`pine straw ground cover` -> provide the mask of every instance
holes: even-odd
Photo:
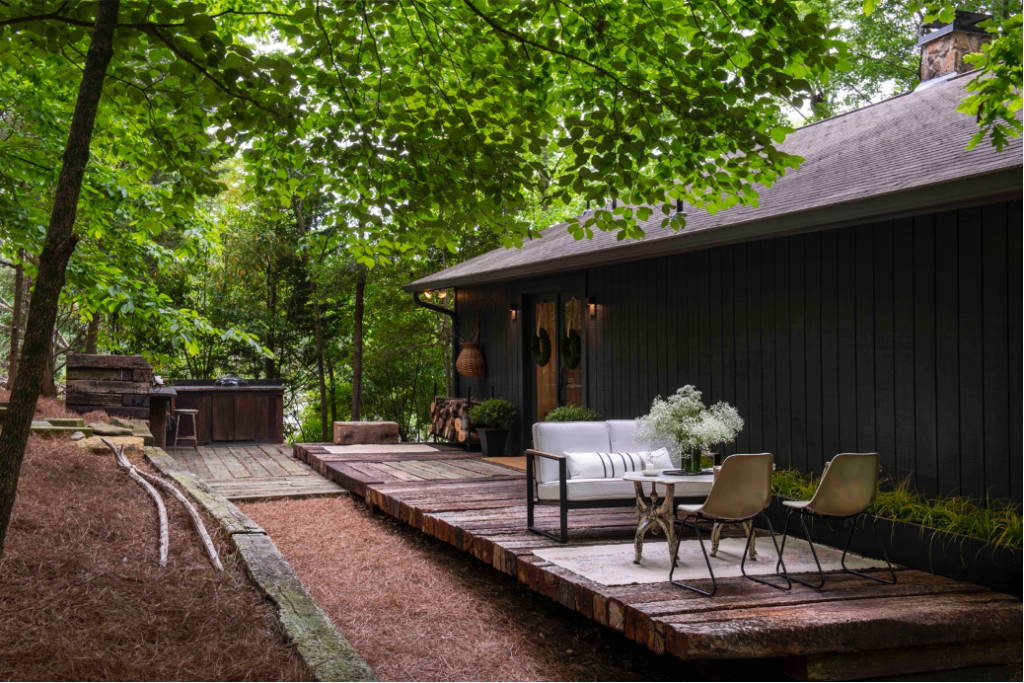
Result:
[[[207,516],[205,521],[226,566],[226,572],[214,573],[181,504],[165,495],[170,521],[170,554],[167,568],[158,567],[157,520],[153,502],[137,484],[116,468],[113,457],[88,454],[66,440],[47,440],[31,436],[4,556],[0,560],[0,680],[311,680],[309,671],[282,641],[269,606],[243,576],[243,572],[213,520]],[[132,458],[137,466],[154,471],[139,458]]]
[[[696,664],[657,654],[617,633],[536,593],[506,575],[449,546],[383,514],[370,512],[362,503],[344,496],[338,497],[241,503],[242,511],[266,529],[306,587],[381,680],[602,680],[606,681],[667,680],[774,680],[784,675],[779,662]]]

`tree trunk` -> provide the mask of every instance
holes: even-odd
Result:
[[[330,420],[332,424],[337,420],[336,412],[337,410],[337,402],[335,377],[333,364],[329,356],[327,359],[327,369],[329,380],[330,412]]]
[[[356,283],[353,328],[352,384],[351,413],[351,420],[358,422],[361,418],[363,341],[364,298],[366,278],[366,269],[360,265]]]
[[[332,442],[332,437],[328,417],[327,393],[324,360],[324,349],[322,325],[317,286],[315,274],[312,269],[307,248],[303,247],[302,260],[306,268],[311,288],[311,297],[313,310],[317,360],[317,372],[319,388],[321,421],[321,442]],[[300,233],[305,236],[306,232],[305,221],[300,202],[292,200]]]
[[[100,312],[95,312],[90,321],[87,330],[85,340],[85,345],[83,353],[88,354],[97,354],[98,333],[102,315]]]
[[[11,390],[16,379],[19,357],[22,322],[25,278],[23,264],[25,257],[24,249],[18,251],[19,262],[15,269],[15,277],[13,297],[11,331],[7,382],[6,389]]]
[[[54,374],[55,360],[53,352],[52,334],[47,349],[43,369],[41,388],[41,396],[48,398],[57,398],[57,393]]]
[[[106,71],[113,52],[112,39],[119,12],[119,0],[100,0],[63,159],[30,306],[19,367],[0,439],[0,556],[3,550],[15,500],[18,480],[38,396],[58,308],[59,296],[65,282],[66,266],[78,243],[74,228],[79,197]]]

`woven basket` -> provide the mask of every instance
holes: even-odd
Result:
[[[482,378],[486,376],[485,364],[480,344],[476,342],[463,342],[461,351],[456,361],[455,367],[459,374],[464,377],[477,378]]]

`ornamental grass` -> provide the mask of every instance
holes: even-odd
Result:
[[[1004,500],[980,500],[957,496],[943,496],[927,497],[912,487],[909,479],[887,479],[880,480],[875,502],[868,508],[868,512],[879,517],[920,525],[942,531],[976,538],[998,546],[1022,548],[1022,519],[1020,506]],[[814,496],[820,477],[793,469],[777,470],[773,477],[773,492],[777,495],[793,499],[807,500]]]

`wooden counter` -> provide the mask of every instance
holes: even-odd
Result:
[[[174,408],[197,409],[196,423],[198,445],[216,442],[252,442],[283,443],[283,387],[279,382],[274,384],[252,381],[252,385],[247,387],[223,387],[196,380],[178,380],[174,387],[177,393]],[[180,437],[192,436],[191,421],[186,418],[181,425]],[[173,433],[168,433],[168,443],[173,443]]]

